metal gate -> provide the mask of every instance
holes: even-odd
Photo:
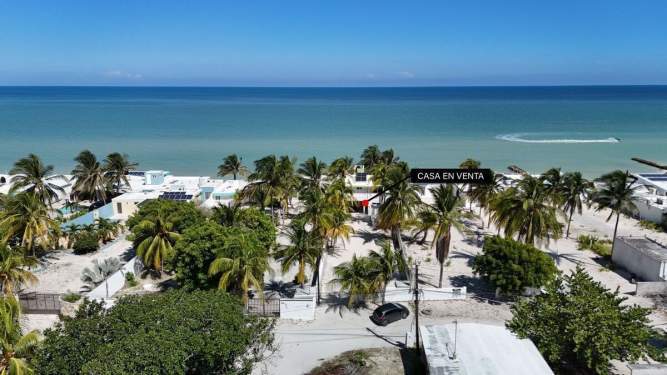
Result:
[[[254,299],[250,299],[246,305],[246,313],[263,316],[269,316],[280,317],[280,298],[266,298],[263,300],[256,298],[252,298]]]
[[[32,293],[19,294],[19,301],[21,305],[22,312],[28,314],[59,314],[61,311],[61,303],[59,294],[45,293],[40,293],[32,292]]]

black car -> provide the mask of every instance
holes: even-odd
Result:
[[[385,326],[392,322],[407,318],[409,315],[409,309],[401,304],[395,303],[387,303],[375,309],[375,310],[370,318],[374,323],[381,326]]]

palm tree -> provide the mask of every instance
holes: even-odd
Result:
[[[348,292],[348,307],[352,307],[352,305],[360,301],[365,300],[366,296],[375,293],[379,288],[381,279],[378,275],[378,269],[375,263],[369,257],[359,258],[355,254],[350,262],[346,262],[339,265],[334,268],[334,272],[337,277],[331,282],[340,284],[340,293]]]
[[[225,243],[214,261],[210,264],[208,274],[212,276],[220,274],[218,288],[224,290],[229,290],[242,291],[242,300],[244,304],[248,302],[248,292],[253,286],[263,300],[263,276],[269,267],[267,253],[260,242],[244,233],[240,233],[239,235],[230,237]]]
[[[53,210],[43,203],[36,194],[25,192],[7,197],[4,204],[5,210],[0,213],[0,231],[3,235],[2,242],[6,242],[11,239],[20,236],[20,245],[35,254],[35,246],[45,249],[52,243],[52,239],[50,235],[51,231],[57,224],[51,217]]]
[[[328,171],[328,177],[334,179],[340,178],[345,179],[347,175],[354,173],[354,162],[352,157],[346,156],[334,160],[331,164]]]
[[[415,219],[412,221],[413,231],[412,235],[414,240],[416,240],[418,244],[422,245],[427,241],[428,231],[435,227],[437,223],[437,218],[435,214],[431,208],[425,205],[422,209],[418,210]],[[417,240],[417,239],[421,235],[421,239]]]
[[[223,177],[227,175],[232,174],[235,181],[238,175],[245,176],[249,174],[249,171],[246,166],[243,165],[242,161],[243,159],[238,157],[237,154],[230,154],[224,158],[222,164],[218,166],[218,176]]]
[[[380,250],[378,251],[372,250],[369,255],[370,260],[374,263],[374,267],[376,271],[374,275],[378,281],[382,283],[382,301],[384,304],[387,284],[392,278],[394,274],[398,272],[403,272],[408,268],[402,257],[397,256],[396,252],[392,249],[390,243],[384,241],[380,243]]]
[[[96,259],[92,261],[93,265],[92,268],[87,267],[82,270],[80,279],[84,284],[81,289],[82,291],[87,292],[91,291],[100,284],[105,281],[122,267],[119,259],[115,257],[109,257],[100,262],[100,261]]]
[[[335,178],[326,188],[325,193],[328,204],[344,212],[350,212],[354,203],[354,193],[352,187],[347,184],[344,178]]]
[[[114,239],[118,234],[120,230],[120,223],[104,218],[99,218],[95,220],[95,224],[96,230],[100,240],[105,243],[106,243]]]
[[[65,227],[65,231],[64,233],[67,238],[67,248],[71,248],[76,240],[80,234],[82,230],[82,226],[78,224],[73,223],[68,225]]]
[[[452,227],[461,232],[465,229],[462,221],[464,217],[461,209],[463,205],[462,199],[455,193],[451,185],[441,185],[430,190],[434,197],[434,203],[431,207],[436,215],[435,234],[433,243],[436,248],[436,256],[440,264],[439,285],[441,289],[443,275],[444,263],[448,256],[450,248],[451,236],[451,231]]]
[[[123,185],[129,186],[130,184],[127,176],[131,171],[136,170],[138,164],[129,161],[129,158],[127,154],[122,154],[115,152],[108,155],[105,160],[103,168],[105,176],[115,189],[116,194],[119,194]]]
[[[557,210],[552,204],[551,198],[548,194],[545,185],[541,179],[526,175],[517,185],[498,194],[490,203],[490,208],[492,212],[492,219],[500,229],[504,229],[505,237],[511,237],[518,234],[518,240],[522,240],[527,244],[535,245],[536,240],[547,239],[547,242],[550,238],[559,239],[562,233],[562,224],[558,222]]]
[[[593,198],[594,203],[596,203],[598,211],[606,208],[611,210],[610,214],[606,220],[609,221],[616,213],[616,220],[615,222],[610,258],[613,254],[620,216],[621,212],[631,212],[636,210],[634,192],[639,187],[635,185],[636,179],[627,172],[617,170],[601,176],[598,180],[604,185],[594,193]]]
[[[10,193],[14,193],[23,191],[28,192],[35,193],[44,204],[51,205],[54,201],[58,199],[58,195],[66,193],[62,187],[52,182],[56,180],[67,181],[64,176],[54,174],[54,167],[51,165],[44,165],[39,157],[34,154],[29,154],[28,156],[18,160],[10,171],[10,175],[15,175],[10,179],[11,185]]]
[[[75,182],[73,188],[73,194],[79,200],[87,200],[106,201],[107,193],[108,180],[105,175],[105,170],[97,160],[96,156],[88,150],[83,150],[74,160],[78,163],[72,171],[73,179]]]
[[[541,179],[545,185],[546,193],[549,196],[552,203],[555,207],[559,207],[563,205],[563,198],[562,194],[563,190],[564,176],[561,172],[560,168],[551,168],[541,175]]]
[[[275,203],[280,203],[285,211],[289,204],[289,200],[293,195],[295,191],[295,178],[293,166],[295,161],[287,156],[282,156],[278,158],[274,155],[270,155],[255,161],[255,172],[249,175],[248,179],[252,182],[245,187],[241,194],[246,199],[253,200],[262,199],[258,202],[261,208],[270,206],[273,218]]]
[[[37,264],[37,260],[33,257],[26,256],[20,251],[11,248],[5,244],[0,244],[0,281],[2,284],[2,290],[5,296],[13,294],[15,289],[27,284],[32,284],[37,283],[38,279],[29,269]]]
[[[348,240],[354,231],[353,227],[346,223],[352,217],[349,213],[335,207],[330,207],[330,221],[327,226],[325,233],[329,248],[334,248],[339,239]]]
[[[34,353],[37,347],[39,340],[39,335],[37,331],[33,330],[25,334],[22,334],[19,321],[20,311],[20,305],[12,294],[0,300],[0,346],[2,349],[2,356],[0,359],[0,374],[7,375],[14,375],[33,374],[34,370],[30,366],[29,359]]]
[[[409,174],[409,170],[405,164],[399,164],[391,167],[388,171],[386,181],[386,185],[382,187],[389,195],[387,199],[383,201],[379,208],[377,223],[377,228],[385,230],[390,230],[394,246],[397,251],[404,252],[404,247],[401,235],[401,230],[403,225],[415,217],[416,212],[416,208],[420,206],[421,202],[419,194],[423,192],[423,188],[418,185],[411,184],[408,180]]]
[[[176,232],[172,231],[173,224],[166,219],[166,215],[162,212],[158,212],[153,220],[145,220],[139,223],[134,229],[134,245],[137,254],[145,265],[160,273],[163,269],[163,264],[164,260],[170,258],[173,252],[173,245],[181,236]]]
[[[503,185],[503,174],[494,174],[493,180],[488,184],[481,184],[473,185],[469,195],[470,198],[478,203],[480,210],[480,217],[482,220],[482,230],[484,226],[484,221],[482,217],[482,209],[487,209],[487,212],[490,216],[490,210],[488,210],[490,202],[494,199],[497,194],[502,191]]]
[[[462,169],[479,169],[481,166],[481,162],[477,160],[471,158],[467,158],[462,162],[460,163],[459,168]],[[473,200],[470,196],[470,194],[473,188],[472,185],[469,184],[466,191],[466,195],[468,199],[471,211],[472,209],[472,204]]]
[[[366,170],[371,170],[376,164],[380,163],[381,157],[382,159],[382,154],[377,145],[368,146],[362,153],[360,162]]]
[[[583,202],[588,199],[593,188],[593,184],[584,178],[580,172],[572,172],[564,174],[560,193],[562,197],[564,211],[568,214],[568,220],[566,232],[566,238],[569,238],[570,226],[574,212],[577,212],[580,216],[582,213]]]
[[[321,188],[321,181],[323,176],[326,172],[327,166],[323,161],[318,161],[316,157],[311,157],[303,162],[297,172],[301,175],[302,181],[302,187],[305,189]]]
[[[283,273],[287,273],[294,264],[298,264],[298,270],[295,281],[303,287],[305,280],[305,266],[315,267],[317,260],[321,253],[322,249],[321,237],[307,230],[305,220],[293,220],[285,233],[291,245],[283,246],[276,252],[275,256],[281,263]]]
[[[240,207],[238,203],[235,202],[230,205],[225,205],[221,204],[217,206],[212,209],[213,212],[212,217],[215,221],[224,226],[231,227],[235,226],[237,221]]]

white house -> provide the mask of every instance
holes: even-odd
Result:
[[[667,271],[666,267],[667,259],[667,247],[655,240],[645,237],[616,237],[612,259],[614,263],[621,266],[645,281],[667,281]]]

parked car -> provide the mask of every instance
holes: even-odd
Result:
[[[374,323],[381,326],[385,326],[393,322],[403,319],[407,318],[409,315],[409,309],[401,304],[395,303],[387,303],[374,310],[373,314],[370,318]]]

